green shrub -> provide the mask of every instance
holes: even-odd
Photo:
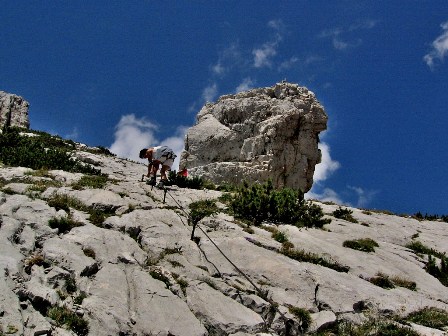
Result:
[[[21,166],[31,168],[35,170],[44,169],[59,169],[71,172],[79,172],[89,174],[99,174],[100,171],[76,159],[72,158],[70,152],[76,148],[73,142],[65,141],[60,138],[41,132],[36,136],[32,136],[20,135],[21,129],[14,127],[4,129],[0,136],[0,161],[9,166]],[[23,131],[30,132],[24,129]]]
[[[288,248],[283,247],[279,252],[292,259],[302,262],[308,262],[319,265],[325,267],[330,268],[339,272],[348,272],[350,268],[348,266],[342,265],[336,262],[329,260],[318,255],[310,252],[306,252],[303,250]]]
[[[71,330],[79,336],[87,336],[89,330],[87,321],[80,317],[75,313],[66,308],[60,307],[53,307],[48,310],[47,316],[55,321],[56,325],[60,327],[65,327]]]
[[[84,299],[88,297],[87,296],[85,293],[82,293],[80,294],[74,298],[73,302],[76,304],[81,305]]]
[[[100,189],[104,188],[107,183],[109,180],[107,176],[108,175],[102,174],[100,175],[86,175],[82,176],[80,180],[71,184],[72,188],[78,190],[86,188]]]
[[[170,171],[168,175],[168,185],[176,185],[181,188],[198,189],[208,188],[215,189],[215,188],[214,184],[209,181],[207,181],[201,177],[194,177],[190,178],[190,177],[179,176],[176,171]]]
[[[84,255],[85,255],[93,259],[97,258],[96,257],[95,251],[93,249],[89,248],[84,248],[83,251]]]
[[[66,278],[64,286],[67,293],[72,294],[76,292],[77,290],[77,286],[74,278],[70,277]]]
[[[417,289],[417,285],[416,282],[411,281],[407,279],[397,276],[395,276],[391,278],[392,283],[396,286],[406,288],[414,291]]]
[[[357,250],[365,252],[373,252],[375,251],[375,247],[379,246],[377,242],[369,238],[363,238],[365,239],[349,240],[343,242],[343,246],[346,247]]]
[[[272,233],[272,238],[278,242],[281,243],[287,242],[288,240],[287,234],[284,232],[277,230],[276,231]]]
[[[305,201],[303,192],[288,188],[284,188],[279,190],[274,189],[271,180],[263,184],[254,184],[250,186],[245,181],[239,189],[230,202],[230,207],[236,217],[250,221],[253,224],[258,226],[264,221],[270,221],[276,223],[292,224],[301,227],[321,227],[325,224],[329,223],[330,219],[323,219],[323,213],[321,208],[309,201]]]
[[[289,306],[288,308],[289,312],[295,316],[299,321],[299,326],[300,330],[302,333],[306,332],[309,328],[312,322],[311,314],[306,310],[305,309],[293,306]]]
[[[193,223],[194,224],[198,223],[203,218],[211,216],[217,213],[219,209],[218,208],[215,200],[203,200],[191,203],[190,204],[189,206],[190,210],[190,217]]]
[[[386,289],[390,289],[395,288],[395,286],[391,279],[386,275],[382,273],[378,273],[375,277],[370,278],[369,281],[370,282],[375,285],[382,288]]]
[[[350,222],[357,223],[359,222],[352,216],[353,212],[353,211],[346,208],[344,209],[341,207],[340,207],[334,211],[333,212],[333,216],[336,218],[345,220]]]
[[[428,255],[428,260],[425,266],[425,268],[426,272],[430,274],[439,280],[443,285],[448,287],[448,259],[445,255],[441,256],[440,261],[440,265],[441,266],[437,265],[435,258],[430,255]]]
[[[443,330],[443,328],[448,326],[448,312],[444,310],[438,308],[432,307],[426,307],[418,311],[410,313],[405,319],[407,321],[422,325],[428,327]]]
[[[83,226],[83,224],[74,220],[73,220],[71,216],[66,216],[68,217],[54,218],[50,219],[48,223],[51,228],[54,229],[58,229],[59,234],[68,232],[72,229],[76,227]]]
[[[429,248],[419,241],[413,241],[404,246],[412,250],[416,253],[421,254],[425,254],[441,258],[445,255],[442,253],[432,248]]]
[[[65,212],[70,212],[70,208],[73,208],[82,211],[87,211],[87,206],[86,206],[78,199],[74,197],[70,196],[66,194],[53,194],[48,200],[47,202],[49,206],[54,207],[57,211],[62,210],[60,209],[67,211]]]

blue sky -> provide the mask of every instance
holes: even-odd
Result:
[[[328,130],[321,135],[324,161],[318,166],[312,196],[367,208],[386,209],[399,213],[416,213],[447,214],[448,110],[448,1],[393,0],[384,2],[356,0],[326,1],[136,1],[18,1],[0,1],[0,90],[20,95],[30,102],[30,128],[46,131],[88,144],[110,147],[121,156],[134,157],[141,146],[165,143],[181,151],[185,130],[193,124],[197,113],[205,101],[214,101],[221,95],[255,87],[271,86],[283,79],[307,87],[314,92],[329,116]]]

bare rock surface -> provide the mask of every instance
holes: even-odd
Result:
[[[6,126],[15,126],[25,128],[29,128],[29,118],[28,113],[29,103],[21,97],[14,94],[10,94],[0,90],[0,129]]]
[[[414,219],[350,208],[358,224],[330,216],[339,206],[318,203],[333,221],[322,229],[306,229],[284,224],[277,226],[297,248],[347,266],[348,272],[343,272],[308,262],[299,262],[279,253],[282,245],[271,237],[271,233],[260,227],[254,227],[252,234],[230,215],[222,213],[201,220],[195,232],[199,244],[190,240],[192,227],[187,217],[188,205],[198,200],[216,199],[223,194],[219,191],[184,189],[172,186],[167,194],[142,182],[140,176],[147,171],[144,165],[115,157],[89,153],[76,152],[97,165],[110,178],[103,189],[74,189],[72,183],[78,181],[82,175],[55,171],[48,172],[49,179],[61,184],[31,194],[16,183],[31,186],[42,178],[29,174],[30,168],[0,168],[1,183],[0,188],[0,334],[15,330],[17,335],[161,335],[284,335],[287,322],[292,334],[298,336],[301,322],[290,310],[300,307],[311,313],[310,331],[319,331],[332,324],[347,321],[363,323],[373,311],[382,316],[393,314],[402,316],[425,307],[436,307],[448,311],[448,290],[439,281],[424,270],[427,259],[406,247],[409,242],[417,240],[443,253],[448,251],[447,223],[436,221],[418,221]],[[49,307],[67,310],[88,324],[88,331],[71,331],[46,315]],[[415,283],[415,290],[397,286],[392,289],[381,288],[369,282],[380,272],[390,277],[399,277]],[[374,252],[357,251],[343,246],[344,241],[369,237],[379,243]],[[56,194],[67,195],[83,204],[83,208],[56,209],[47,203]],[[49,219],[73,219],[78,224],[65,231],[49,227]],[[444,335],[442,331],[414,325],[421,335]],[[104,214],[104,222],[93,221],[92,209]]]
[[[255,89],[245,92],[220,97],[216,103],[206,104],[198,114],[196,124],[188,130],[185,141],[185,150],[182,154],[180,167],[187,167],[192,174],[205,177],[216,183],[238,183],[243,180],[250,182],[272,179],[274,186],[281,187],[286,186],[307,191],[312,187],[315,165],[320,162],[321,156],[318,146],[318,134],[326,129],[327,115],[313,93],[304,87],[288,83],[279,83],[272,87]]]

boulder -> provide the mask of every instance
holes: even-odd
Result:
[[[309,191],[312,185],[315,166],[321,159],[321,154],[318,148],[319,133],[326,129],[327,115],[313,93],[304,87],[288,83],[279,83],[271,87],[255,89],[233,95],[221,96],[215,104],[206,104],[198,114],[196,124],[188,130],[185,140],[185,149],[181,156],[180,168],[187,167],[191,175],[204,177],[216,183],[225,183],[239,184],[243,180],[250,182],[272,180],[275,187],[289,187]]]
[[[25,128],[29,128],[30,125],[28,113],[29,103],[21,97],[14,94],[10,94],[0,90],[0,128],[14,126]]]

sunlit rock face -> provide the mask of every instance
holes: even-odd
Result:
[[[7,126],[16,126],[18,127],[29,128],[29,122],[28,113],[29,103],[21,97],[16,95],[7,93],[3,91],[0,91],[0,128],[2,128],[6,125]]]
[[[289,187],[306,191],[311,190],[315,165],[320,162],[321,156],[318,146],[319,133],[326,129],[328,117],[312,91],[294,84],[283,82],[270,87],[255,89],[233,95],[222,96],[214,103],[207,103],[197,115],[197,122],[187,133],[185,140],[185,150],[182,154],[180,168],[187,167],[191,175],[204,177],[216,183],[226,183],[239,184],[243,180],[250,182],[272,180],[275,187]]]

